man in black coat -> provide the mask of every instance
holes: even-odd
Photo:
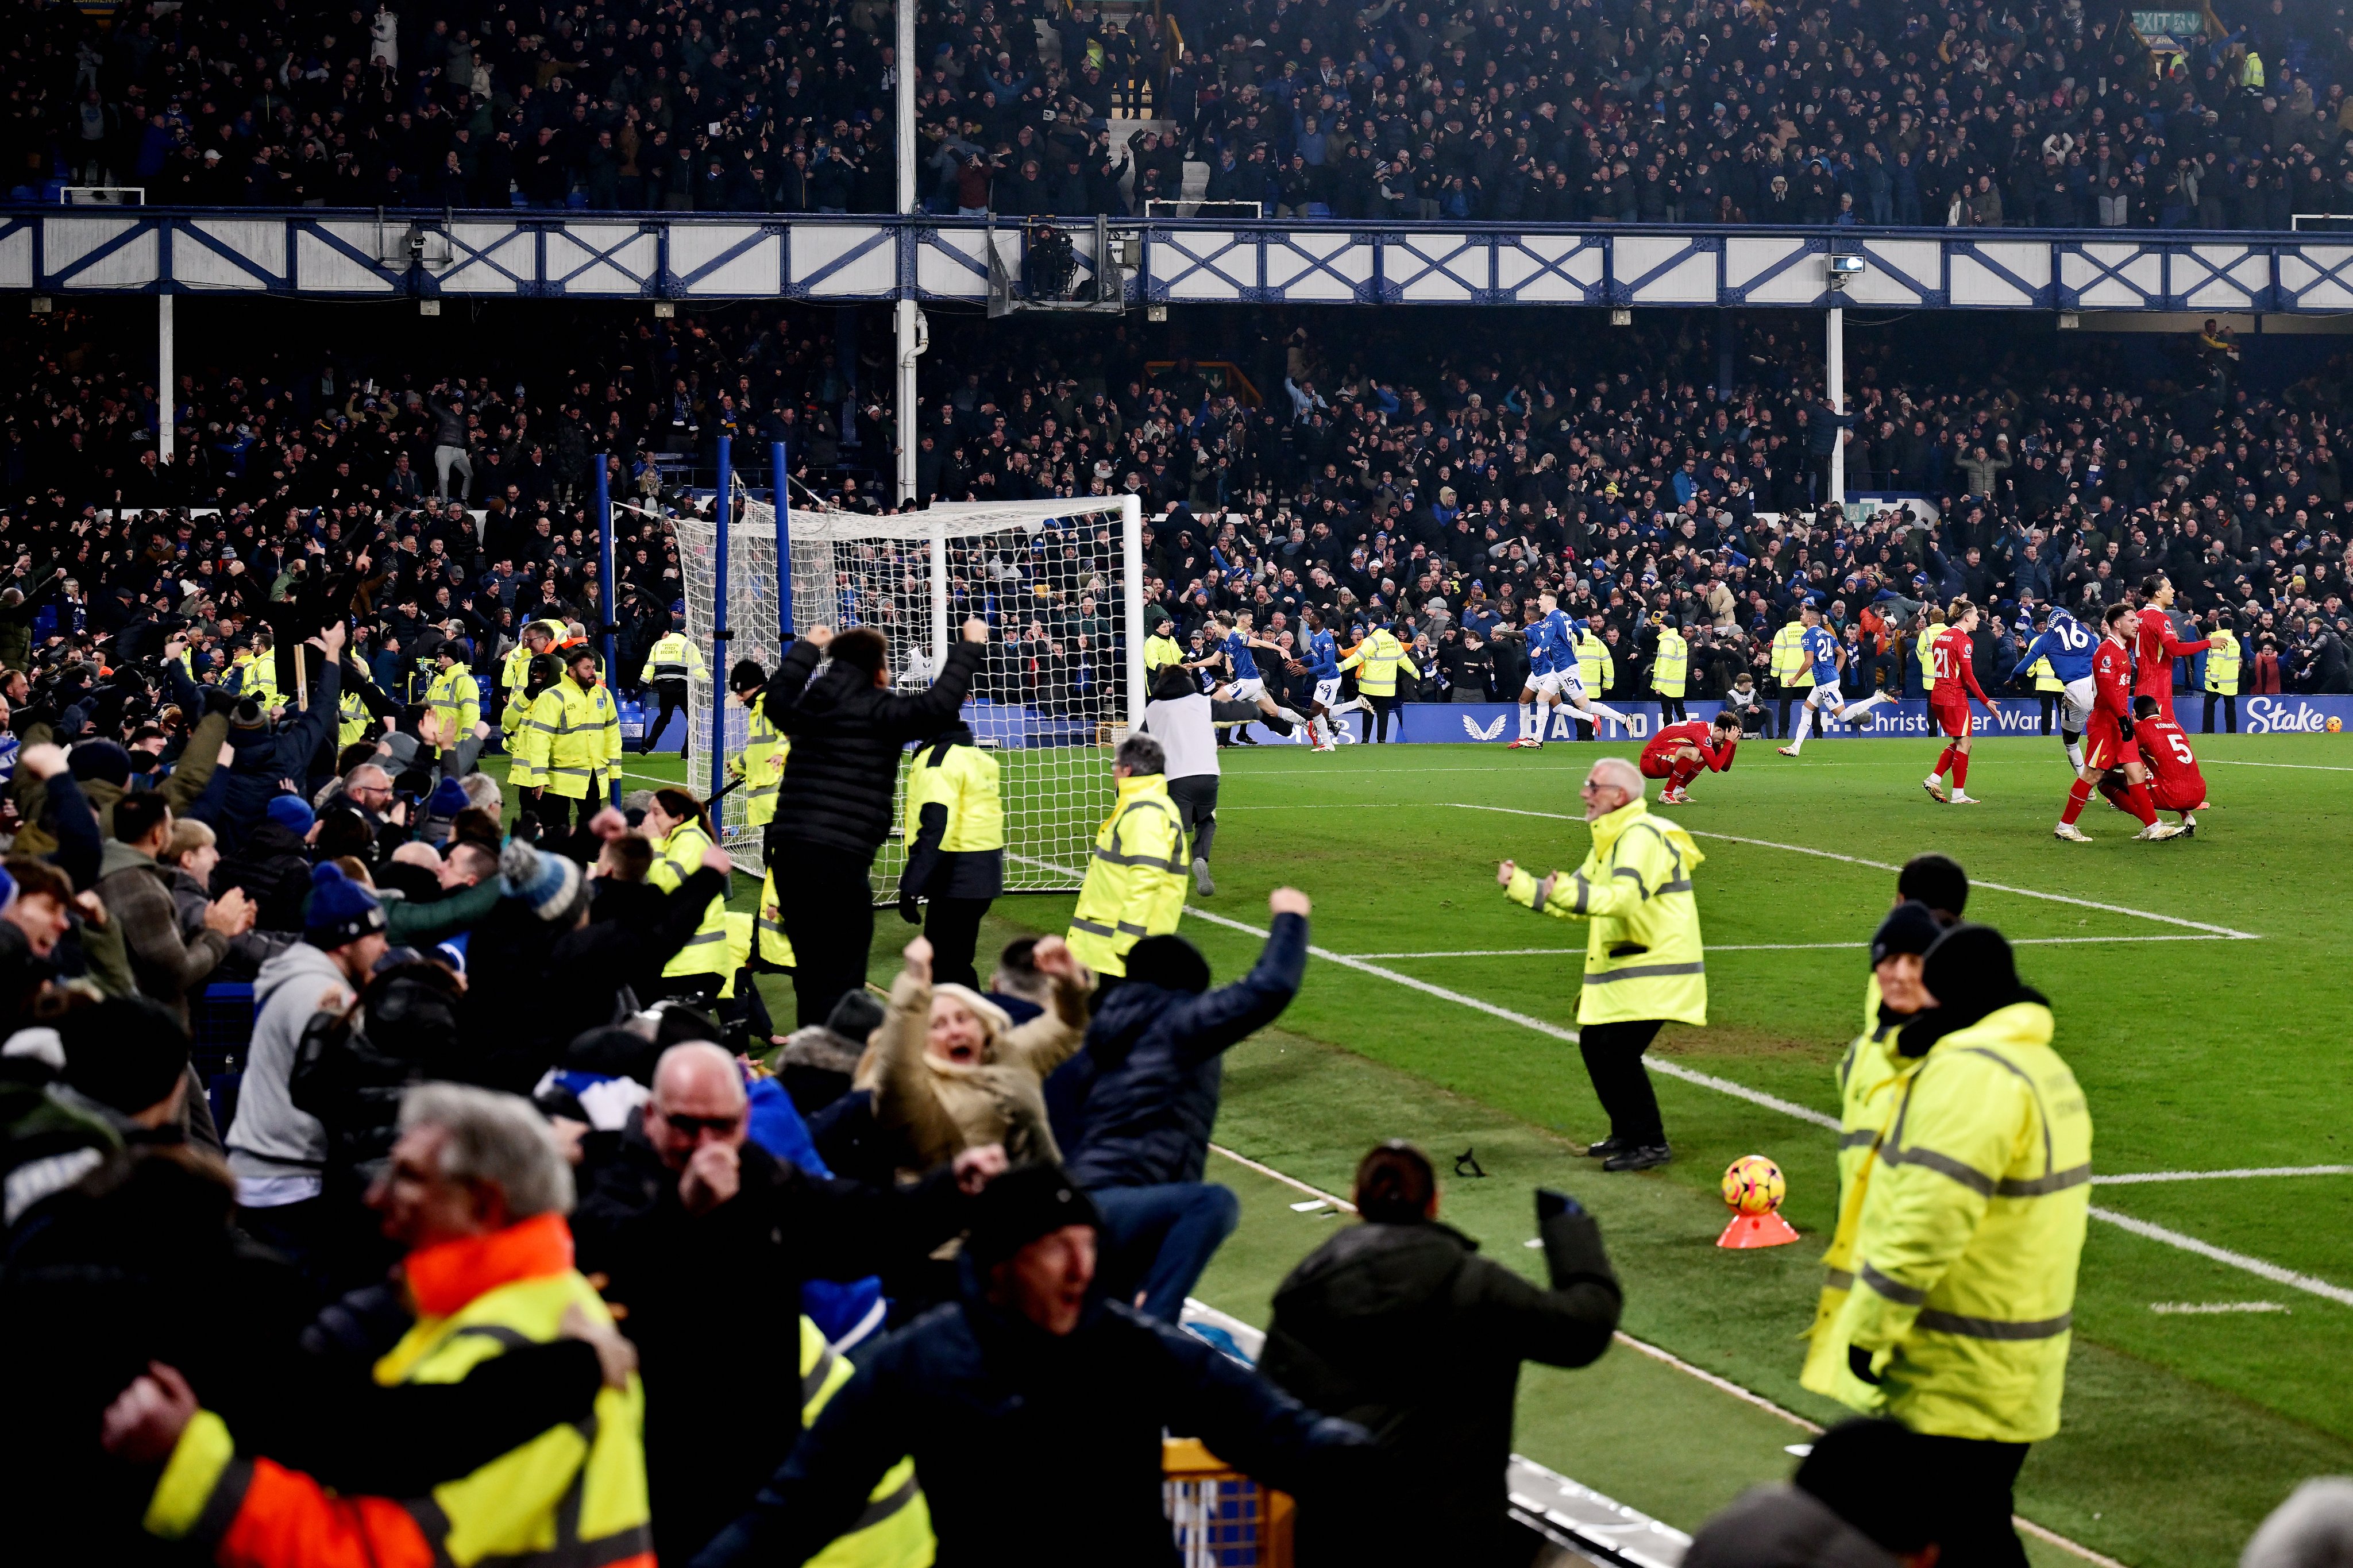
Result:
[[[842,993],[864,984],[874,921],[869,868],[892,826],[901,756],[906,745],[935,737],[953,725],[986,652],[987,624],[970,617],[934,682],[923,692],[892,692],[887,646],[880,633],[860,626],[836,636],[829,627],[815,626],[787,650],[762,700],[770,721],[792,742],[764,847],[797,962],[795,980],[798,1027],[823,1024]]]
[[[1004,1563],[1033,1568],[1107,1564],[1175,1568],[1179,1557],[1162,1505],[1162,1431],[1193,1434],[1230,1466],[1302,1499],[1335,1494],[1372,1454],[1361,1427],[1321,1416],[1204,1342],[1095,1294],[1096,1225],[1092,1205],[1054,1164],[1032,1164],[993,1180],[975,1207],[965,1299],[934,1309],[879,1345],[863,1368],[836,1394],[756,1500],[694,1560],[694,1568],[800,1564],[856,1523],[872,1489],[894,1463],[912,1454],[923,1484],[943,1568]],[[1008,1528],[1008,1499],[1050,1498],[1050,1516],[1034,1528]]]
[[[1543,1290],[1504,1264],[1477,1256],[1476,1242],[1438,1221],[1438,1180],[1425,1154],[1395,1142],[1373,1150],[1357,1167],[1354,1201],[1363,1223],[1337,1233],[1301,1263],[1278,1289],[1260,1370],[1294,1396],[1373,1430],[1398,1474],[1415,1478],[1414,1506],[1398,1510],[1372,1495],[1303,1500],[1297,1541],[1301,1568],[1364,1562],[1440,1563],[1475,1568],[1526,1562],[1530,1543],[1508,1522],[1506,1484],[1517,1376],[1524,1359],[1563,1367],[1589,1364],[1609,1347],[1622,1300],[1595,1220],[1570,1199],[1539,1190],[1535,1207],[1552,1287]]]
[[[1050,1077],[1045,1094],[1071,1179],[1087,1191],[1103,1222],[1104,1278],[1113,1295],[1166,1321],[1176,1322],[1187,1295],[1240,1215],[1230,1190],[1201,1180],[1221,1093],[1223,1052],[1279,1017],[1302,984],[1308,946],[1309,899],[1286,887],[1269,895],[1271,928],[1258,964],[1242,980],[1211,992],[1208,963],[1191,944],[1172,934],[1141,939],[1129,952],[1125,980],[1103,996],[1081,1051]]]
[[[573,1222],[581,1268],[609,1276],[607,1298],[628,1308],[621,1326],[638,1348],[648,1395],[646,1443],[657,1554],[663,1563],[683,1563],[742,1510],[794,1447],[803,1405],[795,1321],[804,1279],[856,1279],[921,1257],[962,1226],[961,1180],[976,1184],[1005,1166],[1001,1148],[970,1149],[916,1189],[881,1189],[808,1175],[747,1140],[747,1097],[737,1064],[718,1046],[699,1042],[673,1046],[655,1067],[651,1100],[630,1121],[614,1155],[587,1171]]]

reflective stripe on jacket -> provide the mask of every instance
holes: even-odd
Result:
[[[1894,1108],[1918,1061],[1895,1055],[1895,1034],[1901,1021],[1883,1022],[1877,1017],[1879,993],[1875,976],[1867,986],[1865,1014],[1871,1021],[1850,1046],[1836,1069],[1842,1104],[1837,1160],[1839,1223],[1823,1259],[1825,1270],[1802,1378],[1826,1380],[1835,1369],[1828,1363],[1833,1353],[1842,1359],[1845,1347],[1826,1331],[1836,1321],[1853,1283],[1852,1247],[1854,1217],[1858,1217],[1880,1139],[1892,1119]],[[1805,1387],[1818,1387],[1817,1381],[1806,1381]]]
[[[945,805],[949,820],[938,847],[944,854],[1002,849],[1007,842],[999,786],[999,765],[996,758],[978,746],[936,744],[919,747],[912,758],[907,776],[903,838],[912,848],[920,829],[923,806],[935,803]]]
[[[2058,680],[2046,657],[2039,657],[2026,672],[2033,678],[2035,684],[2034,689],[2039,692],[2050,692],[2063,691],[2065,684]]]
[[[1588,692],[1597,696],[1605,694],[1614,680],[1614,661],[1605,643],[1588,630],[1580,635],[1576,648],[1580,680]]]
[[[1339,665],[1342,669],[1357,667],[1359,689],[1365,695],[1386,698],[1395,696],[1398,669],[1401,667],[1410,675],[1418,679],[1421,673],[1398,638],[1385,629],[1376,629]]]
[[[1685,695],[1688,668],[1688,643],[1673,627],[1660,628],[1658,647],[1652,668],[1651,683],[1653,689],[1664,696],[1680,699]]]
[[[927,1505],[918,1484],[912,1458],[902,1458],[889,1468],[869,1495],[868,1506],[850,1529],[809,1560],[810,1568],[929,1568],[936,1552]],[[811,1429],[826,1404],[855,1373],[849,1361],[829,1348],[821,1331],[805,1316],[800,1319],[801,1430]]]
[[[426,701],[439,720],[444,746],[455,746],[462,737],[470,734],[480,717],[479,683],[470,668],[455,664],[438,675],[428,686]]]
[[[617,712],[609,692],[601,683],[584,690],[567,672],[536,699],[518,730],[512,778],[519,788],[543,787],[565,799],[583,799],[605,786],[622,752]]]
[[[1099,832],[1066,940],[1079,962],[1103,974],[1124,975],[1125,952],[1143,936],[1173,933],[1178,927],[1187,887],[1186,843],[1177,812],[1168,795],[1165,776],[1157,773],[1118,779],[1115,808]]]
[[[745,744],[738,759],[729,766],[731,773],[744,778],[746,822],[753,828],[765,828],[775,817],[781,777],[789,751],[789,742],[782,737],[755,698],[749,709]]]
[[[2205,656],[2204,690],[2233,697],[2239,693],[2242,658],[2241,646],[2235,635],[2225,628],[2209,634],[2211,646]]]
[[[568,1568],[590,1563],[617,1568],[654,1568],[643,1446],[644,1389],[633,1372],[624,1390],[601,1389],[587,1421],[558,1424],[475,1470],[411,1500],[337,1496],[311,1477],[262,1458],[239,1458],[226,1423],[206,1410],[185,1428],[149,1503],[143,1522],[150,1534],[200,1543],[215,1561],[266,1568],[375,1568],[383,1564],[497,1563],[502,1568]],[[487,1287],[439,1314],[425,1313],[373,1370],[385,1387],[452,1383],[511,1348],[555,1341],[567,1309],[577,1309],[596,1323],[611,1322],[605,1305],[571,1263],[571,1237],[561,1215],[544,1214],[491,1235],[427,1250],[468,1249],[447,1266],[453,1279],[483,1278]]]
[[[1666,819],[1651,816],[1639,798],[1591,823],[1592,847],[1577,871],[1556,877],[1542,912],[1557,917],[1590,920],[1578,1013],[1580,1025],[1655,1019],[1705,1025],[1706,1006],[1704,948],[1690,871],[1705,858],[1687,832]],[[1535,908],[1538,879],[1524,868],[1516,870],[1505,896],[1519,904]]]
[[[782,922],[772,868],[765,874],[754,926],[756,953],[765,963],[788,970],[797,967],[796,956]]]
[[[2042,1003],[2019,1002],[1936,1042],[1901,1089],[1850,1232],[1856,1284],[1827,1333],[1821,1380],[1807,1384],[1865,1413],[1885,1413],[1922,1434],[2015,1443],[2036,1442],[2057,1432],[2090,1194],[2092,1122],[2081,1087],[2052,1046],[2052,1015]],[[1882,1381],[1874,1386],[1849,1368],[1848,1346],[1867,1352]]]
[[[661,973],[664,978],[707,973],[732,976],[737,964],[729,963],[725,900],[723,896],[712,899],[697,931],[665,965]],[[656,848],[656,856],[645,880],[666,892],[673,891],[700,867],[703,853],[713,842],[698,823],[690,821],[678,825]]]
[[[646,668],[648,679],[657,681],[707,678],[707,668],[700,649],[681,633],[672,630],[658,640],[648,652]]]
[[[1813,684],[1810,663],[1801,645],[1804,625],[1799,619],[1787,625],[1775,634],[1771,643],[1769,667],[1771,678],[1783,689],[1809,688]]]

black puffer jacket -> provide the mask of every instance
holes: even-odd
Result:
[[[851,666],[834,664],[812,680],[820,654],[814,645],[803,638],[789,649],[762,699],[768,719],[792,742],[769,834],[774,837],[871,858],[891,831],[901,753],[908,744],[934,737],[953,724],[986,654],[986,645],[961,641],[952,647],[938,679],[923,692],[897,693],[875,688],[869,678]]]
[[[1278,1289],[1260,1372],[1303,1403],[1365,1426],[1418,1488],[1416,1507],[1399,1513],[1359,1496],[1336,1506],[1303,1500],[1297,1542],[1302,1566],[1380,1561],[1482,1563],[1506,1562],[1512,1550],[1505,1487],[1517,1377],[1523,1359],[1567,1367],[1588,1364],[1604,1352],[1618,1321],[1622,1300],[1595,1220],[1584,1213],[1562,1213],[1540,1224],[1552,1287],[1544,1290],[1504,1266],[1478,1256],[1475,1242],[1440,1223],[1357,1225],[1335,1235],[1298,1266]]]

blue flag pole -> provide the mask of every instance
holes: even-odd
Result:
[[[710,675],[712,697],[707,799],[718,795],[724,780],[724,694],[731,631],[728,621],[728,544],[732,523],[733,468],[731,437],[723,433],[718,438],[716,494],[714,505],[715,538],[712,669]]]

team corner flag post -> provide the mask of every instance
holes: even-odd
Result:
[[[605,670],[613,686],[607,694],[618,705],[614,587],[615,521],[609,496],[608,455],[601,452],[595,456],[592,503],[599,543],[599,578],[603,614],[600,628]],[[623,792],[617,771],[608,777],[608,789],[612,804],[618,805]]]

